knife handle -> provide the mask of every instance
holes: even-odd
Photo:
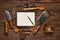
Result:
[[[13,25],[12,21],[9,21],[10,26],[13,30]]]

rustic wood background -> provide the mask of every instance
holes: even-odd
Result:
[[[6,17],[4,13],[4,10],[9,10],[13,19],[13,21],[16,17],[16,12],[19,11],[24,11],[23,8],[24,3],[28,3],[29,5],[29,7],[35,7],[32,5],[34,5],[38,6],[42,4],[46,6],[47,11],[49,11],[51,15],[51,16],[48,20],[47,22],[51,24],[52,24],[52,25],[54,28],[54,32],[51,34],[45,34],[43,31],[43,27],[41,27],[41,28],[36,35],[32,35],[30,40],[60,40],[60,0],[47,0],[51,2],[46,2],[42,0],[0,0],[0,40],[23,40],[20,38],[25,36],[23,34],[21,37],[20,32],[16,33],[12,30],[9,29],[9,31],[8,36],[5,36],[4,33],[4,22],[6,21]],[[37,18],[40,14],[42,11],[38,10],[33,10],[36,14],[36,20]],[[29,40],[28,37],[26,40],[28,39]],[[25,2],[26,1],[28,2]]]

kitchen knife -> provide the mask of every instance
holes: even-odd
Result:
[[[12,28],[13,24],[11,20],[11,16],[9,11],[5,10],[7,19],[9,23],[11,28]]]

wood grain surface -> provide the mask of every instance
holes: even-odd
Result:
[[[15,33],[13,29],[12,31],[9,27],[8,30],[9,28],[9,32],[7,36],[5,35],[4,34],[4,22],[7,20],[5,14],[4,10],[9,10],[13,19],[12,20],[14,24],[15,27],[16,24],[16,22],[15,24],[16,20],[15,21],[14,23],[14,19],[16,19],[16,13],[18,11],[24,11],[23,8],[24,3],[28,3],[29,7],[35,7],[32,5],[38,6],[42,5],[41,4],[46,6],[46,10],[51,14],[51,16],[47,21],[47,23],[53,24],[52,25],[54,28],[54,32],[51,34],[45,34],[43,30],[43,27],[41,27],[39,31],[38,31],[36,35],[34,35],[30,36],[31,39],[27,39],[29,38],[29,36],[28,34],[28,38],[24,40],[60,40],[60,0],[51,0],[51,2],[44,2],[41,0],[28,0],[27,2],[23,2],[26,0],[0,0],[0,40],[21,40],[21,38],[23,38],[27,37],[26,36],[19,34],[22,32]],[[38,16],[44,11],[36,10],[28,10],[30,11],[34,11],[36,14],[36,18],[37,20]],[[37,26],[37,21],[36,24]],[[22,26],[22,28],[23,28],[23,27]],[[25,27],[24,26],[24,28],[25,28]],[[28,28],[28,27],[27,26],[27,28]],[[32,28],[32,27],[31,26],[31,28]],[[22,40],[23,40],[24,39],[22,39]]]

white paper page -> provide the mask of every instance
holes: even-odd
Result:
[[[35,12],[17,12],[17,26],[35,26]]]

